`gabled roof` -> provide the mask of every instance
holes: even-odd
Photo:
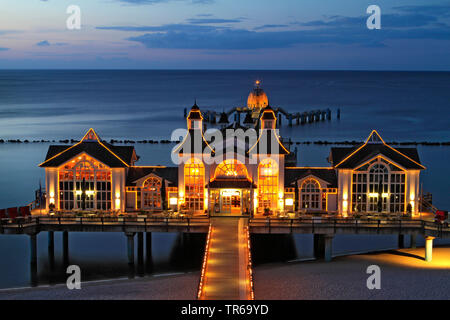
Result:
[[[49,147],[45,161],[38,166],[43,167],[57,167],[61,165],[80,154],[85,153],[89,155],[108,166],[113,168],[116,167],[127,167],[132,165],[134,154],[134,146],[114,146],[100,140],[100,139],[93,129],[90,129],[81,140],[81,141],[71,146],[54,145]]]
[[[365,143],[359,146],[351,148],[332,148],[329,159],[333,166],[340,169],[353,169],[366,162],[380,155],[384,156],[399,165],[406,169],[413,169],[420,170],[427,169],[420,163],[420,159],[416,148],[394,148],[386,144],[379,134],[374,130],[365,142]]]
[[[169,186],[178,186],[178,167],[150,166],[152,167],[146,167],[130,167],[128,171],[126,186],[136,186],[136,181],[149,175],[152,174],[164,179],[169,182]]]
[[[285,187],[295,187],[295,182],[311,175],[320,179],[328,183],[328,188],[337,188],[337,177],[335,169],[330,167],[330,168],[305,167],[304,167],[285,167]]]

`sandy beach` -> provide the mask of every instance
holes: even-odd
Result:
[[[450,299],[450,247],[439,247],[434,249],[432,262],[427,263],[423,260],[424,248],[406,249],[369,254],[364,254],[334,258],[331,263],[316,261],[276,264],[254,267],[254,277],[255,295],[257,300],[346,299]],[[85,299],[106,300],[110,299],[155,300],[190,300],[195,299],[198,284],[199,272],[179,275],[157,277],[139,278],[131,280],[117,280],[82,283],[82,290],[68,290],[64,284],[48,287],[0,290],[0,299],[53,299],[76,300]],[[365,284],[370,275],[365,272],[370,265],[378,265],[381,270],[381,290],[369,290]]]

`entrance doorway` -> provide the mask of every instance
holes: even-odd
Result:
[[[221,193],[221,213],[240,214],[242,213],[241,206],[242,208],[241,199],[241,191],[237,190],[223,190]]]

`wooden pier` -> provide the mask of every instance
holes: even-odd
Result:
[[[332,243],[335,235],[342,234],[398,235],[398,248],[404,248],[405,236],[411,236],[410,246],[414,249],[416,245],[416,238],[419,234],[425,238],[425,248],[424,261],[432,261],[433,239],[438,238],[450,239],[450,227],[429,220],[407,218],[389,219],[307,217],[293,218],[234,218],[226,217],[206,218],[120,217],[75,217],[53,216],[33,216],[9,220],[0,220],[0,234],[27,234],[30,240],[30,260],[32,275],[37,273],[37,233],[48,232],[49,259],[54,258],[54,232],[62,232],[64,265],[69,263],[69,232],[121,232],[126,234],[128,262],[130,266],[134,265],[135,259],[134,236],[138,234],[138,261],[143,261],[144,233],[146,234],[146,255],[151,257],[151,232],[203,233],[208,235],[202,272],[199,283],[198,298],[203,300],[238,299],[250,300],[254,298],[252,275],[250,243],[250,234],[291,234],[298,233],[314,235],[314,254],[316,258],[332,261]]]
[[[245,218],[211,218],[211,229],[208,236],[208,243],[206,247],[204,263],[202,269],[202,273],[199,286],[198,299],[203,300],[252,300],[253,296],[251,274],[251,268],[249,246],[248,231]]]
[[[278,120],[278,124],[281,126],[284,118],[287,122],[289,127],[296,125],[302,125],[325,121],[332,121],[332,112],[330,108],[317,110],[310,110],[308,111],[291,113],[282,108],[273,108]],[[228,120],[234,114],[233,122],[241,123],[241,114],[245,115],[255,113],[251,110],[244,107],[235,107],[222,113],[214,111],[208,110],[203,111],[202,114],[205,123],[215,124],[219,122],[219,118],[224,115]],[[340,120],[340,109],[338,109],[336,113],[336,118]],[[187,108],[184,112],[185,119],[187,115]]]

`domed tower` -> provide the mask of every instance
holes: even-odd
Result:
[[[263,89],[260,87],[261,83],[258,79],[255,83],[255,87],[251,93],[249,94],[247,102],[247,107],[252,113],[252,118],[254,119],[258,119],[260,115],[261,110],[262,110],[269,105],[269,101],[267,96]]]
[[[252,110],[256,109],[259,111],[266,107],[269,103],[268,98],[266,94],[262,88],[260,87],[261,83],[258,79],[255,83],[255,87],[251,93],[249,94],[247,102],[247,107]]]

